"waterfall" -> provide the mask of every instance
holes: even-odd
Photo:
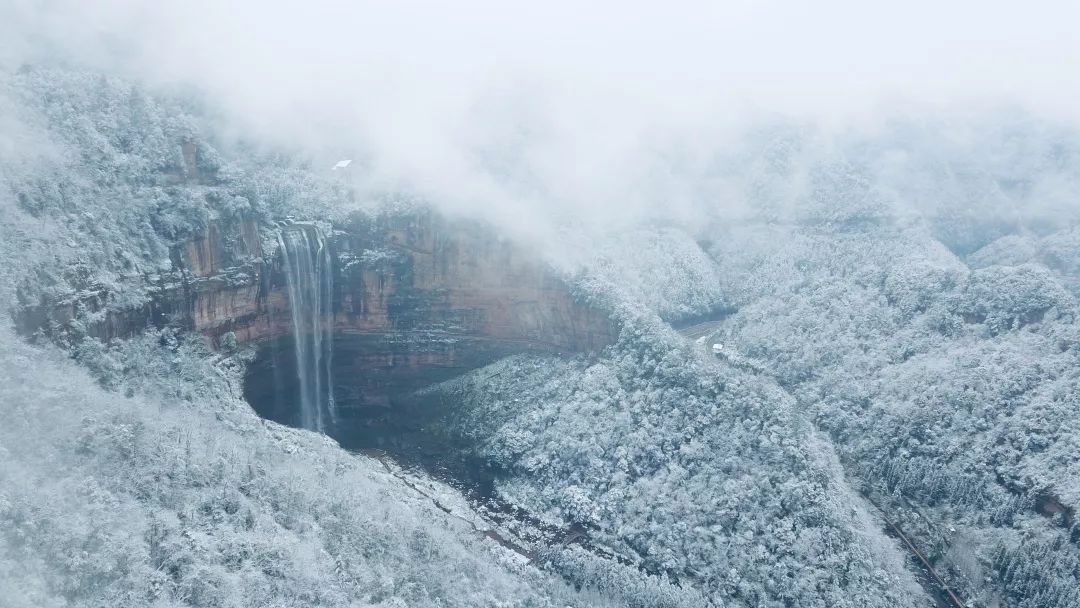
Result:
[[[322,231],[314,224],[297,224],[282,229],[278,234],[278,240],[283,259],[292,320],[296,365],[299,387],[300,427],[325,433],[328,419],[332,424],[335,414],[332,371],[332,272],[330,251]]]

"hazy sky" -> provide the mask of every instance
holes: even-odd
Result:
[[[238,131],[357,156],[386,184],[402,184],[427,195],[458,200],[460,205],[518,216],[541,208],[566,213],[586,207],[679,205],[679,199],[694,196],[678,171],[700,172],[709,152],[733,128],[775,113],[836,125],[866,124],[891,111],[951,111],[1010,103],[1056,119],[1080,120],[1080,35],[1080,2],[1039,0],[1021,3],[992,0],[876,2],[849,0],[730,2],[411,1],[158,1],[0,0],[1,59],[10,64],[56,53],[154,82],[191,84],[209,92]]]
[[[1021,101],[1065,109],[1074,104],[1054,99],[1076,92],[1080,39],[1075,32],[1080,4],[1066,0],[1038,0],[1022,3],[988,0],[869,2],[857,0],[693,2],[510,2],[465,0],[458,2],[235,1],[141,2],[133,0],[7,0],[18,17],[4,21],[38,44],[43,36],[62,46],[142,55],[132,63],[165,77],[190,78],[225,85],[221,80],[296,86],[316,78],[392,88],[429,79],[471,86],[506,73],[544,75],[564,84],[581,84],[582,80],[673,101],[689,95],[717,95],[783,109],[829,108],[841,97],[895,94],[936,101],[988,94],[1012,96]],[[328,83],[309,83],[319,90]]]

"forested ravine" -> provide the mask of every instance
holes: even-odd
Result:
[[[890,519],[889,512],[866,491],[861,494],[868,506],[880,513],[883,521],[883,531],[902,542],[904,547],[910,551],[912,559],[919,574],[916,579],[939,608],[966,608],[964,603],[934,569],[932,565],[914,543],[895,522]],[[694,343],[696,347],[712,359],[721,359],[730,363],[767,375],[767,365],[741,355],[729,346],[725,351],[722,342],[714,342],[719,338],[724,320],[733,311],[724,311],[724,314],[711,314],[685,322],[672,325],[681,335]],[[820,441],[828,442],[821,430],[814,427],[813,432],[818,436]],[[803,421],[813,427],[813,422]],[[779,384],[779,379],[770,375]]]

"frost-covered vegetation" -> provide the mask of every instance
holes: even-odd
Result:
[[[34,219],[10,218],[4,243],[13,247],[39,247],[38,255],[21,257],[31,267],[18,278],[22,302],[34,302],[43,297],[61,297],[76,292],[101,292],[112,309],[127,309],[146,299],[147,281],[153,274],[171,270],[170,246],[203,232],[210,221],[229,222],[245,214],[262,219],[283,218],[291,215],[333,217],[347,213],[350,206],[338,184],[306,170],[290,157],[247,149],[241,142],[219,142],[207,134],[204,113],[190,96],[154,95],[133,83],[98,73],[75,70],[27,67],[0,76],[0,98],[11,119],[7,128],[12,147],[4,149],[0,174],[13,205],[5,206],[4,214],[23,213]],[[217,151],[220,145],[232,150],[228,161]]]
[[[716,254],[734,287],[749,273],[772,289],[751,294],[721,332],[725,340],[743,352],[766,363],[779,382],[798,400],[798,408],[832,436],[845,462],[859,478],[930,510],[939,530],[950,530],[934,543],[963,544],[980,565],[964,573],[978,589],[983,579],[1000,575],[1011,606],[1072,605],[1078,601],[1077,545],[1071,515],[1044,511],[1047,504],[1076,505],[1078,472],[1076,458],[1077,383],[1080,379],[1075,300],[1052,269],[1037,264],[993,265],[971,270],[958,257],[918,229],[850,233],[795,228],[764,238],[750,234],[755,243],[784,241],[767,256],[769,263],[743,267],[747,260],[733,255],[748,242],[736,235]],[[1018,577],[1016,563],[1028,564]]]
[[[663,319],[673,321],[707,315],[725,307],[725,299],[715,264],[695,241],[684,231],[671,228],[648,229],[642,228],[608,235],[591,243],[582,254],[579,273],[581,288],[599,305],[605,307],[617,306],[619,302],[632,302],[658,315]]]
[[[213,364],[207,351],[167,333],[150,333],[93,357],[98,377],[128,393],[107,392],[58,352],[44,352],[5,338],[0,355],[6,379],[0,390],[6,420],[0,432],[0,583],[5,606],[400,606],[603,605],[602,599],[576,593],[466,527],[385,474],[375,461],[354,457],[319,435],[261,422],[241,399],[232,371]]]
[[[549,244],[582,251],[574,288],[618,321],[619,340],[601,353],[577,357],[513,356],[435,390],[453,408],[447,430],[500,471],[496,494],[533,517],[582,534],[589,542],[533,548],[537,563],[529,564],[406,487],[369,458],[347,454],[326,438],[259,420],[238,395],[243,349],[227,358],[171,327],[109,344],[76,334],[62,347],[24,345],[6,326],[0,336],[0,597],[13,606],[837,606],[924,606],[931,602],[901,542],[887,535],[884,517],[898,523],[971,606],[1062,607],[1080,606],[1080,325],[1080,138],[1015,115],[995,115],[976,125],[896,122],[868,137],[825,138],[811,130],[781,126],[750,132],[737,154],[717,154],[715,176],[737,184],[740,201],[702,200],[711,225],[643,227],[584,242]],[[111,77],[74,70],[26,68],[0,77],[0,107],[11,146],[0,146],[0,298],[5,306],[96,290],[118,311],[142,305],[156,276],[173,268],[171,249],[215,220],[341,219],[357,205],[341,186],[290,156],[218,139],[202,104],[186,94],[163,95]],[[667,324],[723,311],[713,338],[734,354],[716,359]],[[364,264],[387,264],[392,252],[368,249],[360,257]]]
[[[799,421],[793,399],[772,383],[733,366],[706,360],[679,336],[655,321],[637,320],[626,327],[619,343],[598,360],[509,359],[444,388],[449,398],[467,404],[454,416],[462,434],[474,440],[479,450],[511,474],[499,491],[535,513],[588,528],[595,539],[638,563],[644,570],[676,577],[721,605],[917,606],[921,594],[878,524],[844,480],[830,448]],[[632,596],[622,598],[634,606],[657,606],[657,598]],[[566,573],[587,585],[576,565]]]

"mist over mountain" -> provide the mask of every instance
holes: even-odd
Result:
[[[837,0],[821,3],[513,4],[192,2],[181,5],[13,1],[0,8],[0,431],[0,606],[890,606],[1080,607],[1080,126],[1075,7],[1065,2],[873,5]]]

